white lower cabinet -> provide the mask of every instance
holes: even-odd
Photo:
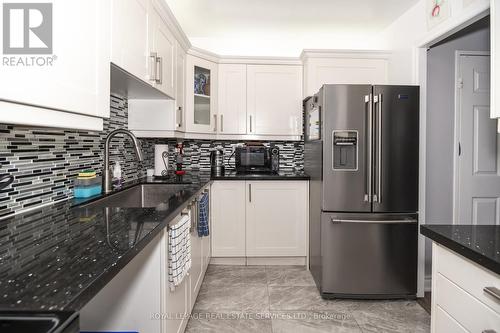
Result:
[[[180,284],[172,292],[168,284],[168,233],[166,229],[152,241],[99,292],[80,312],[80,325],[82,330],[89,331],[132,331],[154,333],[182,333],[185,329],[198,294],[210,258],[209,237],[199,237],[195,227],[191,234],[192,266],[189,273]],[[173,223],[182,219],[179,214]]]
[[[246,204],[245,181],[215,181],[211,187],[212,211],[211,235],[212,245],[212,257],[245,257],[245,214]]]
[[[212,212],[212,257],[305,257],[308,220],[308,181],[216,181],[212,186],[212,198],[214,202]]]
[[[246,256],[253,257],[306,256],[306,246],[307,222],[308,217],[307,208],[308,203],[307,182],[303,181],[253,181],[247,182],[248,198],[246,208]]]
[[[447,332],[451,333],[458,332],[500,332],[500,302],[485,292],[483,288],[490,287],[500,288],[500,276],[433,242],[432,304],[431,325],[431,332],[436,333]]]

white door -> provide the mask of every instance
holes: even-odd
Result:
[[[150,40],[148,40],[149,20],[148,9],[149,11],[149,0],[113,0],[112,31],[112,62],[138,78],[147,82],[151,82],[149,70],[150,64]]]
[[[100,0],[80,0],[70,1],[58,0],[53,2],[51,7],[39,10],[26,8],[4,8],[4,15],[10,17],[13,30],[16,16],[22,21],[22,15],[42,20],[42,24],[51,25],[48,16],[52,13],[52,36],[45,36],[41,39],[33,33],[25,36],[26,44],[22,41],[13,45],[27,49],[34,47],[47,48],[49,52],[52,44],[52,54],[5,54],[3,65],[0,65],[0,99],[32,106],[65,111],[92,116],[109,117],[110,66],[109,29],[109,18],[111,14],[111,2]],[[6,104],[6,110],[1,109],[1,113],[16,112]],[[11,60],[15,65],[6,65],[6,60]],[[34,124],[33,119],[27,119],[29,124]],[[16,119],[17,123],[22,123],[23,119]],[[1,115],[3,119],[13,118]],[[14,7],[20,4],[10,3]]]
[[[175,90],[175,74],[176,40],[168,28],[161,15],[162,11],[158,8],[161,6],[154,1],[153,0],[150,20],[151,20],[150,24],[154,41],[152,49],[156,54],[156,62],[154,67],[155,71],[155,77],[154,86],[167,95],[173,98]]]
[[[247,183],[246,238],[246,253],[248,257],[262,256],[266,257],[285,256],[306,256],[308,194],[306,181],[253,181]]]
[[[261,135],[301,135],[302,129],[302,66],[288,65],[247,65],[247,104],[248,124],[247,133]]]
[[[212,212],[211,233],[212,257],[245,257],[245,251],[245,181],[215,181],[211,187]]]
[[[247,126],[246,119],[247,115],[246,111],[247,105],[246,96],[247,92],[246,71],[246,65],[242,64],[220,64],[218,70],[219,75],[218,104],[219,128],[218,132],[221,134],[246,134]]]
[[[499,164],[499,137],[497,133],[496,120],[490,118],[490,57],[486,55],[460,55],[458,59],[458,106],[459,110],[458,131],[460,145],[457,170],[458,180],[456,207],[459,224],[499,224],[500,218],[500,187]]]

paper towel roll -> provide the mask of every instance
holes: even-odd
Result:
[[[155,146],[154,173],[155,176],[166,176],[168,173],[168,145],[166,144],[156,144]]]

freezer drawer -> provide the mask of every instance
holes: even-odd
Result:
[[[321,286],[322,297],[369,298],[412,298],[416,296],[417,280],[417,249],[418,227],[416,215],[408,215],[386,214],[382,215],[370,214],[345,214],[323,213],[321,223],[322,271]]]

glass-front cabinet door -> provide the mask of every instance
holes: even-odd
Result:
[[[217,128],[216,95],[215,90],[217,86],[217,64],[194,56],[188,55],[187,62],[186,93],[186,132],[197,133],[205,133],[209,134],[217,132]]]

